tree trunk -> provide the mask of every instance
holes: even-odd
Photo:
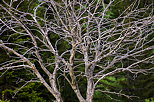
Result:
[[[63,102],[61,95],[57,95],[56,100],[56,102]]]
[[[88,78],[87,83],[87,91],[86,98],[86,102],[92,102],[94,91],[94,83],[92,78]]]
[[[92,102],[94,91],[94,87],[93,74],[94,65],[90,66],[89,69],[87,66],[86,70],[87,69],[86,71],[87,75],[87,89],[86,98],[86,102]]]

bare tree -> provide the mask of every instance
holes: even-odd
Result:
[[[14,1],[8,3],[2,0],[4,4],[0,4],[1,11],[0,22],[0,35],[1,33],[0,47],[4,49],[11,54],[14,60],[9,61],[1,64],[0,70],[4,70],[22,68],[30,68],[35,75],[38,79],[48,90],[55,98],[57,102],[63,102],[61,94],[58,88],[58,77],[63,76],[69,83],[80,102],[92,102],[94,93],[97,86],[99,82],[108,76],[111,76],[117,73],[127,71],[135,74],[142,73],[147,73],[154,68],[149,67],[145,68],[141,68],[140,64],[150,63],[153,64],[154,54],[147,55],[147,51],[154,49],[153,41],[154,43],[154,38],[150,38],[154,33],[153,27],[154,19],[152,5],[149,5],[144,8],[137,9],[137,0],[132,3],[122,14],[115,18],[111,17],[110,12],[110,6],[116,6],[115,1],[117,0],[110,0],[109,4],[104,4],[104,0],[61,0],[60,2],[52,0],[42,0],[35,8],[31,13],[25,10],[23,11],[19,10],[18,8],[24,0],[22,0],[12,7]],[[80,82],[78,81],[78,77],[84,78],[87,82],[86,97],[83,96],[79,88]],[[23,38],[24,40],[18,42],[14,42],[12,38],[15,34],[19,35],[15,39]],[[45,80],[43,75],[39,73],[43,70],[48,77],[48,80]],[[64,49],[60,49],[60,43],[64,43],[68,46]],[[104,92],[113,93],[105,90],[99,90]],[[49,58],[45,57],[44,53],[48,54]],[[56,35],[56,42],[55,39],[50,38]],[[114,94],[124,95],[125,94],[119,93]],[[6,35],[5,39],[1,37]],[[41,15],[37,13],[41,11]],[[5,33],[8,31],[10,33]]]

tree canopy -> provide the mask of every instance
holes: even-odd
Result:
[[[116,101],[129,102],[130,100],[143,101],[147,101],[152,100],[154,89],[152,88],[153,84],[154,46],[154,30],[153,1],[135,0],[76,0],[21,0],[2,0],[0,3],[0,45],[1,49],[0,70],[1,87],[2,101],[7,101],[4,96],[8,93],[8,97],[6,98],[12,101],[33,102],[48,102],[56,100],[56,102],[107,102]],[[140,92],[144,93],[144,89],[135,90],[139,88],[151,89],[141,96]],[[10,96],[18,97],[16,99],[11,98]],[[45,99],[45,96],[51,97]],[[147,80],[144,79],[148,76]]]

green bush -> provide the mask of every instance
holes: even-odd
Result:
[[[0,102],[10,102],[10,100],[4,99],[4,94],[5,92],[3,90],[2,95],[2,99],[0,99]]]

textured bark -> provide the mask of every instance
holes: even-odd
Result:
[[[93,79],[89,78],[86,80],[88,80],[87,83],[87,89],[86,98],[86,102],[92,102],[93,97],[94,93],[94,83]]]
[[[17,8],[23,3],[21,1],[20,3],[11,1],[5,2],[5,0],[2,0],[4,4],[0,4],[0,8],[2,12],[0,12],[0,36],[4,36],[6,39],[0,38],[0,47],[13,54],[11,57],[13,56],[15,60],[0,64],[0,70],[6,70],[20,68],[30,68],[34,73],[38,79],[48,90],[55,98],[57,102],[63,102],[63,100],[59,89],[61,86],[58,82],[60,77],[65,78],[76,95],[80,102],[92,102],[95,89],[100,82],[100,81],[109,76],[126,71],[138,75],[138,73],[147,73],[154,69],[150,67],[146,69],[141,69],[139,64],[153,64],[154,55],[150,54],[147,54],[147,51],[151,51],[154,47],[151,43],[153,43],[154,39],[151,37],[154,32],[153,29],[154,18],[151,5],[145,8],[137,9],[135,5],[139,3],[135,0],[123,13],[116,18],[110,17],[113,14],[110,14],[110,7],[116,6],[118,4],[113,4],[115,0],[111,0],[106,4],[104,4],[104,0],[62,0],[61,2],[57,2],[54,0],[42,0],[35,6],[31,12],[27,12],[30,8],[26,11]],[[83,78],[87,84],[85,93],[80,88],[80,78]],[[12,38],[16,33],[20,38],[25,37],[28,39],[21,41],[15,41],[19,38]],[[127,96],[121,93],[116,92],[117,95]],[[27,2],[29,5],[26,7],[30,7],[31,3],[29,0]],[[62,43],[65,48],[60,48]],[[100,90],[100,92],[107,92],[104,90]],[[41,16],[40,14],[40,10],[43,11]],[[54,36],[58,37],[56,39],[52,38]],[[40,74],[42,70],[44,74]],[[108,93],[115,93],[107,91]],[[27,46],[25,42],[29,44]],[[9,41],[11,39],[14,41]],[[147,13],[148,10],[149,16]]]

